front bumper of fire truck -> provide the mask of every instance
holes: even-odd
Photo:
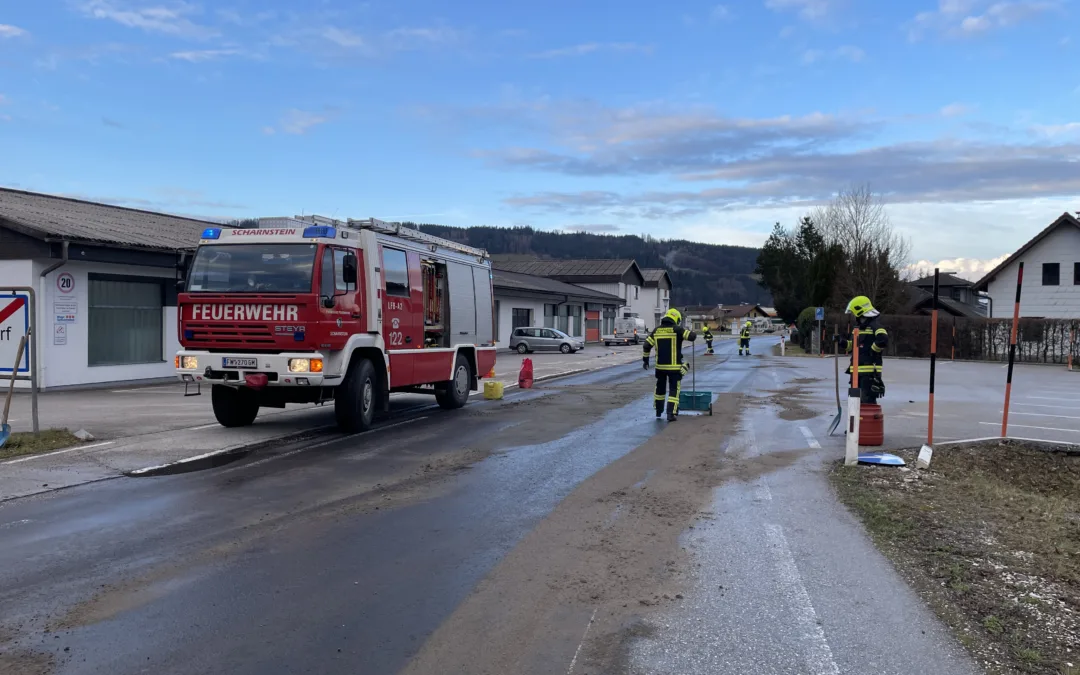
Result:
[[[293,352],[274,354],[226,353],[195,350],[180,350],[175,357],[176,376],[182,381],[189,382],[244,386],[249,375],[266,375],[266,386],[322,386],[337,383],[341,378],[328,377],[325,369],[329,364],[326,355],[316,352]]]

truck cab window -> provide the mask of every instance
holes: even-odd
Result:
[[[334,255],[332,249],[324,249],[322,258],[321,277],[321,296],[329,298],[333,298],[335,294],[335,284]]]
[[[383,248],[383,269],[387,295],[408,297],[410,295],[408,273],[407,257],[404,251],[388,248]]]

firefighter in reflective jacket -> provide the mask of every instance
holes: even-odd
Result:
[[[859,386],[862,403],[875,404],[879,398],[884,396],[885,390],[882,376],[883,370],[883,353],[888,344],[888,333],[880,324],[879,313],[873,306],[869,298],[865,296],[858,296],[850,301],[845,313],[854,314],[859,332],[858,345],[858,364]],[[848,353],[852,353],[854,346],[854,339],[841,339],[841,347]],[[846,372],[850,375],[852,371],[850,364]]]
[[[649,334],[643,348],[643,367],[648,370],[650,363],[650,352],[656,348],[656,363],[655,367],[656,385],[654,400],[656,417],[660,418],[664,412],[666,403],[667,421],[675,421],[677,416],[682,377],[687,373],[687,366],[682,359],[682,345],[684,341],[696,341],[696,334],[682,327],[682,317],[679,311],[672,307],[664,316],[659,326]]]
[[[740,333],[739,344],[739,355],[743,355],[745,348],[745,355],[751,355],[750,348],[750,338],[752,327],[752,321],[747,320],[744,325]]]
[[[710,355],[714,354],[713,343],[714,337],[708,325],[704,324],[702,331],[702,336],[705,341],[707,349],[705,353]]]

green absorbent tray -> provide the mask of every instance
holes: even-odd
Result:
[[[680,395],[680,409],[686,411],[698,411],[712,413],[712,392],[704,391],[682,391]]]

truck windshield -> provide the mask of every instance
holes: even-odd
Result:
[[[314,263],[317,250],[316,244],[244,244],[240,245],[208,245],[200,246],[195,256],[189,277],[188,290],[192,292],[219,292],[300,293],[311,293]]]

